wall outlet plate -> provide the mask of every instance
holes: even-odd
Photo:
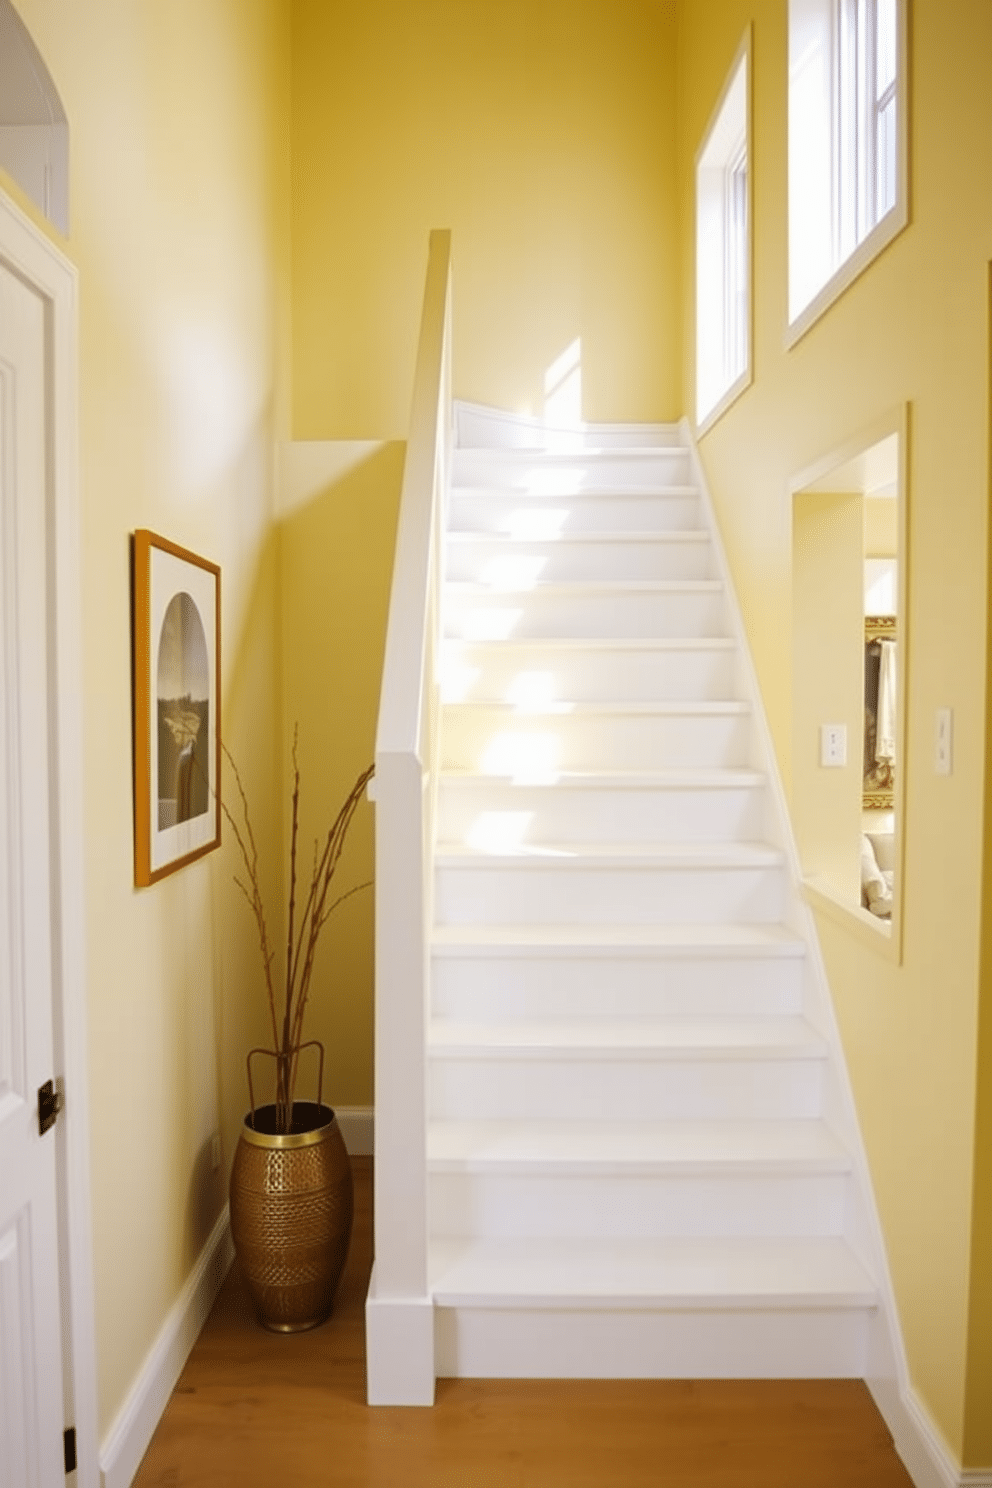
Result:
[[[821,728],[820,751],[820,765],[825,768],[835,768],[847,766],[847,724],[822,724]]]
[[[935,746],[935,774],[948,777],[952,772],[952,751],[953,717],[952,708],[942,707],[936,710]]]

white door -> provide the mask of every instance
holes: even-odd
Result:
[[[53,944],[52,925],[49,718],[52,637],[47,555],[48,441],[46,426],[46,315],[43,301],[0,263],[0,1488],[47,1488],[64,1481],[62,1365],[57,1231],[55,1132],[39,1133],[38,1089],[53,1076]]]

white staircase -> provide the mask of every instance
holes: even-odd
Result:
[[[435,1373],[474,1376],[822,1376],[866,1374],[879,1295],[872,1277],[872,1211],[844,1130],[846,1089],[830,1018],[819,1017],[793,870],[735,609],[689,448],[678,428],[603,429],[571,438],[571,448],[526,448],[536,433],[462,407],[454,459],[447,541],[428,1055],[428,1290],[434,1301]]]

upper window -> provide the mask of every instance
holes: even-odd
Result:
[[[789,316],[791,329],[799,335],[899,231],[907,220],[906,177],[905,0],[789,0]]]
[[[696,159],[696,407],[697,427],[715,418],[750,381],[750,262],[748,36],[738,54]]]

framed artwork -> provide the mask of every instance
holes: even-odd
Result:
[[[134,737],[135,885],[146,887],[220,845],[220,567],[147,530],[138,530],[133,539]]]
[[[896,616],[874,616],[865,618],[864,680],[865,684],[864,713],[863,808],[892,810],[895,773],[896,679]]]

